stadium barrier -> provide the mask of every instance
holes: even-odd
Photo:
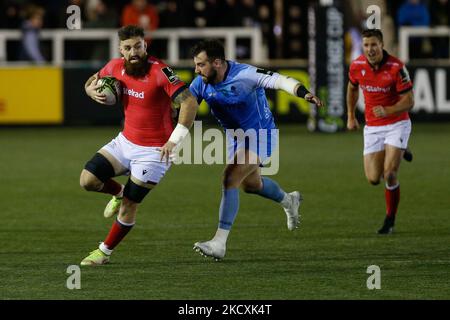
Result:
[[[92,101],[84,92],[84,83],[99,68],[66,68],[62,69],[53,67],[12,67],[8,68],[0,68],[0,125],[60,124],[69,125],[121,125],[123,113],[120,106],[103,106]],[[449,79],[450,67],[419,67],[415,66],[408,68],[414,83],[415,105],[411,113],[413,120],[422,121],[450,121],[450,101],[447,93],[450,92],[450,83]],[[306,124],[310,116],[310,106],[305,100],[294,97],[282,91],[267,90],[267,94],[271,108],[278,123],[295,123]],[[300,80],[308,87],[309,79],[306,68],[290,68],[267,66],[265,67]],[[181,79],[189,84],[195,76],[192,68],[174,68]],[[203,102],[199,109],[198,118],[207,122],[216,123],[210,114],[207,104]],[[358,116],[362,121],[363,98],[361,93],[358,105]]]
[[[450,27],[443,26],[433,27],[434,28],[426,27],[400,27],[398,35],[399,35],[399,57],[406,65],[410,60],[410,46],[409,41],[411,37],[447,37],[449,48],[450,46]],[[450,55],[449,57],[440,59],[434,59],[431,61],[435,64],[445,65],[450,66]]]
[[[267,57],[265,53],[261,30],[259,28],[247,27],[241,27],[239,28],[191,28],[175,29],[171,28],[161,29],[145,34],[152,39],[160,39],[167,40],[167,49],[168,57],[163,57],[170,65],[176,65],[180,63],[181,41],[186,39],[197,40],[205,38],[218,38],[224,40],[225,52],[227,57],[232,60],[236,59],[237,39],[250,39],[250,47],[249,51],[251,63],[258,64],[267,62]],[[117,34],[117,29],[86,29],[80,30],[53,29],[40,31],[40,40],[51,40],[51,64],[58,66],[63,66],[68,59],[65,50],[65,41],[102,40],[109,40],[109,59],[114,58],[119,56],[118,48],[119,46],[119,40]],[[22,34],[20,30],[0,30],[0,62],[3,64],[8,61],[7,50],[8,41],[18,41],[22,38]]]

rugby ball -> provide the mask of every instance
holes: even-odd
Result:
[[[101,93],[106,95],[106,99],[105,103],[108,105],[114,105],[117,103],[121,96],[121,88],[120,81],[113,77],[103,77],[98,80],[97,84],[100,84],[100,86],[97,90],[98,93]]]

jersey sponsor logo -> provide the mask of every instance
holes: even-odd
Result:
[[[411,81],[410,78],[409,74],[405,66],[403,66],[403,68],[399,70],[400,76],[402,83],[407,83]]]
[[[256,72],[259,73],[268,75],[272,76],[273,74],[273,72],[262,68],[257,68]]]
[[[362,90],[366,91],[367,92],[374,92],[376,93],[381,92],[385,93],[390,92],[391,88],[389,87],[381,87],[375,86],[377,87],[371,86],[361,85]]]
[[[169,67],[165,67],[161,69],[171,84],[172,83],[179,82],[180,80],[174,71]]]
[[[144,96],[144,91],[139,92],[135,91],[132,89],[123,88],[123,94],[135,97],[135,98],[144,99],[145,95]]]
[[[396,62],[387,62],[386,65],[391,65],[395,67],[398,67],[400,65]]]

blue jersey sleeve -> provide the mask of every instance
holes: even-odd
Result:
[[[202,92],[203,80],[202,82],[201,76],[197,76],[194,80],[190,85],[189,89],[192,94],[196,99],[198,104],[200,104],[203,99]]]

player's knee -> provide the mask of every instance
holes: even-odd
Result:
[[[240,181],[234,174],[225,172],[223,176],[222,183],[223,187],[226,189],[231,188],[235,188],[239,187]]]
[[[396,184],[397,176],[396,172],[391,170],[388,170],[384,172],[384,176],[386,181],[388,185],[392,185]]]
[[[260,192],[261,190],[262,189],[248,187],[244,187],[243,190],[245,193],[252,194],[256,194]]]
[[[122,201],[121,206],[122,206],[124,210],[123,211],[128,213],[133,212],[135,212],[139,203],[134,201],[134,200],[129,199],[128,197],[124,196],[124,197]]]
[[[80,176],[80,186],[84,189],[88,191],[96,191],[100,190],[103,186],[103,182],[96,178],[93,174],[86,170],[83,170]]]
[[[224,175],[222,181],[222,186],[226,189],[230,188],[231,186],[232,188],[233,182],[233,181],[231,177],[226,175]]]
[[[247,182],[249,181],[244,181],[242,184],[242,188],[245,193],[256,193],[261,190],[263,186],[261,181],[255,181]]]
[[[247,185],[242,185],[242,190],[246,193],[254,193],[258,191],[259,190],[251,186]]]
[[[370,184],[375,186],[379,184],[380,182],[380,177],[367,177],[367,179]]]

